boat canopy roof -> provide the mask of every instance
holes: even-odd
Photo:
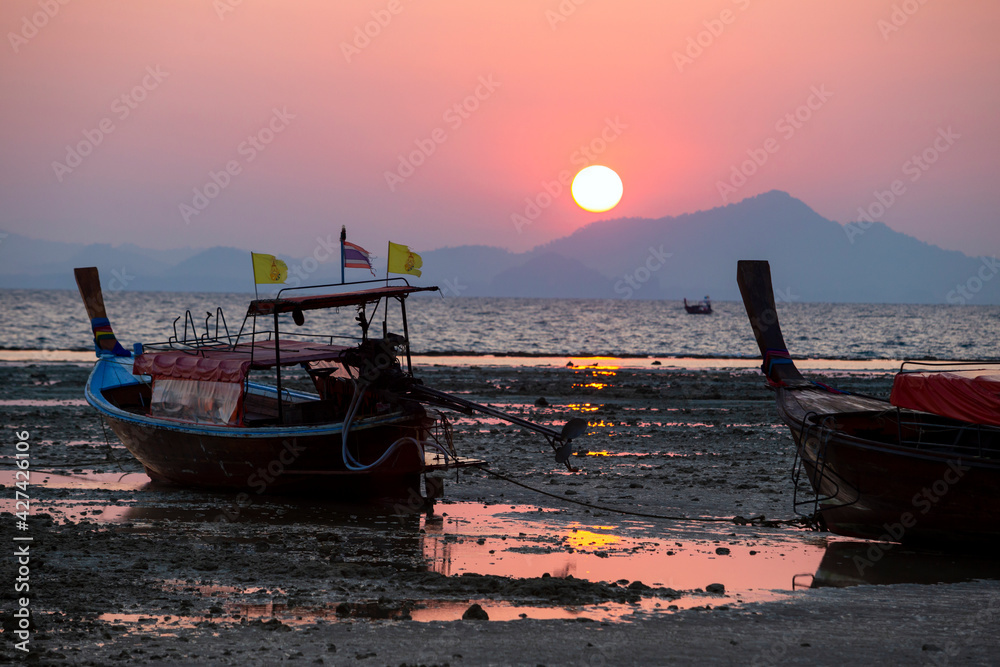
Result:
[[[975,424],[987,424],[1000,426],[1000,373],[996,370],[957,370],[953,371],[905,372],[896,375],[889,401],[895,406],[926,412]]]
[[[425,291],[437,291],[439,287],[433,286],[426,287],[406,286],[388,286],[371,289],[333,294],[290,296],[286,296],[274,299],[260,299],[250,302],[248,316],[290,312],[357,305],[375,302],[383,298],[392,297],[405,297],[411,293]],[[282,344],[281,356],[284,364],[284,344]]]
[[[135,357],[132,374],[166,378],[224,382],[243,382],[251,370],[271,368],[278,365],[274,340],[241,344],[231,347],[190,350],[171,350],[146,352]],[[280,343],[280,365],[287,366],[313,361],[339,361],[351,347],[283,339]]]

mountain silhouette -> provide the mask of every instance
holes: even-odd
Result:
[[[845,226],[825,218],[786,192],[772,191],[717,208],[663,218],[619,218],[592,223],[566,236],[520,254],[489,246],[461,246],[422,251],[423,277],[408,277],[413,284],[438,284],[446,296],[496,296],[582,298],[682,299],[711,294],[715,300],[739,300],[734,271],[739,259],[769,259],[778,298],[814,302],[1000,304],[1000,265],[993,257],[970,257],[958,251],[947,251],[877,223],[864,228],[852,222]],[[105,273],[116,271],[130,279],[127,288],[140,290],[249,292],[252,288],[248,251],[232,248],[149,250],[132,245],[78,244],[40,241],[11,233],[0,238],[0,288],[73,288],[72,267],[95,264]],[[298,269],[312,283],[339,282],[339,266],[334,259],[318,266],[312,260],[283,257],[293,276]]]

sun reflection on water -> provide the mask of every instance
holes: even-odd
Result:
[[[587,530],[579,529],[575,529],[564,537],[564,542],[566,546],[579,550],[596,550],[608,546],[620,543],[622,538],[616,535],[602,533],[598,533]]]
[[[579,384],[574,384],[572,388],[591,388],[600,390],[604,389],[609,386],[607,383],[591,382],[593,383]]]

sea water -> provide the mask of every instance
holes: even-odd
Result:
[[[498,354],[562,356],[755,357],[759,355],[743,305],[738,302],[715,302],[712,315],[690,315],[675,301],[575,299],[473,298],[420,295],[407,300],[407,313],[412,350],[421,354]],[[995,359],[1000,357],[996,341],[1000,326],[1000,306],[973,306],[886,304],[833,304],[792,302],[778,304],[778,315],[789,351],[796,357],[835,359]],[[120,341],[129,350],[134,342],[164,341],[175,332],[184,336],[184,311],[190,310],[199,335],[205,332],[206,315],[210,312],[209,331],[214,335],[216,307],[223,307],[230,334],[240,331],[251,295],[226,293],[177,293],[118,290],[104,292],[108,316]],[[0,290],[0,348],[18,350],[92,350],[91,328],[78,293],[70,290]],[[328,311],[307,311],[302,329],[282,315],[281,331],[355,335],[358,330],[354,307]],[[389,308],[388,331],[403,333],[398,308]],[[258,318],[257,330],[271,328],[271,318]],[[381,307],[372,330],[381,332]]]

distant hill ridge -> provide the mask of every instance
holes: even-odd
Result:
[[[726,206],[660,219],[622,218],[597,222],[522,254],[488,246],[459,246],[422,252],[424,276],[411,282],[439,285],[446,296],[502,296],[566,298],[699,299],[707,293],[717,300],[739,300],[734,276],[737,259],[769,259],[780,299],[813,302],[1000,304],[1000,265],[994,257],[972,257],[930,245],[876,222],[865,229],[851,223],[846,227],[819,215],[804,203],[781,191],[772,191]],[[73,288],[72,267],[96,264],[106,281],[115,280],[118,289],[177,291],[250,292],[248,251],[229,247],[201,249],[150,250],[133,245],[81,244],[41,241],[11,233],[0,239],[0,288]],[[284,256],[290,266],[306,269],[312,283],[339,282],[339,266],[333,261],[320,264]]]

